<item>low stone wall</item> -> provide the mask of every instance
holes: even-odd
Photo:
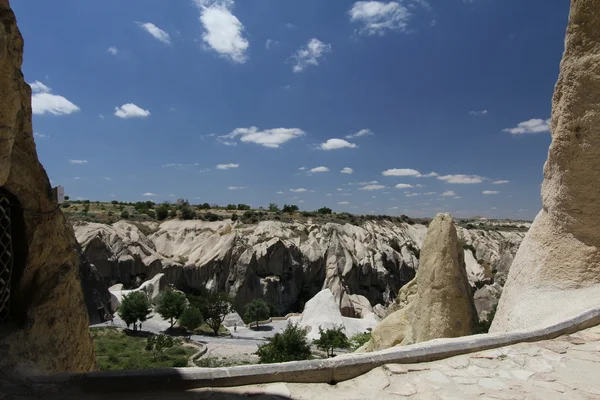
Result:
[[[180,390],[203,387],[222,387],[279,382],[312,383],[334,383],[354,378],[380,366],[391,363],[413,363],[434,361],[458,355],[511,345],[522,342],[531,342],[552,339],[600,324],[600,307],[587,311],[575,317],[545,328],[507,333],[476,335],[451,339],[438,339],[409,346],[397,347],[371,353],[343,355],[329,359],[211,369],[203,368],[179,368],[131,371],[97,372],[82,374],[67,374],[30,378],[33,384],[63,386],[76,386],[85,391],[94,392],[107,392],[173,390]]]

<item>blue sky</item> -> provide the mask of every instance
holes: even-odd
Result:
[[[480,216],[532,219],[540,208],[540,182],[550,140],[547,124],[562,51],[569,8],[569,1],[525,0],[418,0],[376,1],[174,0],[106,0],[99,2],[72,0],[11,0],[25,41],[24,74],[33,89],[34,127],[38,153],[54,185],[61,184],[72,198],[169,201],[184,197],[194,203],[296,204],[309,211],[326,205],[339,212],[431,216],[443,210],[459,217]]]

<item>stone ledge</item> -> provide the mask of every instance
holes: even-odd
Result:
[[[223,387],[280,382],[299,383],[333,383],[352,379],[382,365],[393,363],[406,364],[434,361],[459,355],[502,347],[522,342],[531,342],[552,339],[600,324],[600,308],[594,308],[575,317],[547,327],[533,330],[504,333],[476,335],[451,339],[439,339],[402,347],[396,347],[371,353],[341,355],[333,359],[301,361],[276,364],[253,365],[223,368],[179,368],[131,371],[97,372],[82,374],[67,374],[31,377],[30,382],[35,385],[46,385],[78,387],[87,392],[138,392],[162,390],[181,390],[204,387]]]

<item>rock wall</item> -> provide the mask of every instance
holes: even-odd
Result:
[[[497,332],[528,328],[562,320],[600,303],[600,174],[600,17],[598,0],[572,0],[563,58],[560,67],[560,74],[554,93],[551,125],[552,141],[544,171],[542,190],[543,209],[539,213],[514,259],[491,331]]]
[[[24,80],[21,68],[23,53],[23,40],[17,27],[16,20],[7,0],[0,0],[0,109],[0,187],[11,194],[13,227],[14,261],[10,295],[10,320],[0,325],[0,371],[38,372],[45,373],[70,371],[85,372],[95,368],[94,351],[88,329],[89,323],[79,278],[79,258],[76,248],[77,244],[71,228],[58,208],[46,173],[38,159],[32,131],[31,90]]]
[[[239,306],[257,297],[261,297],[276,306],[281,314],[302,311],[305,302],[325,288],[330,288],[344,317],[362,317],[378,304],[386,306],[395,299],[400,288],[412,279],[418,266],[418,254],[427,230],[427,226],[385,221],[366,221],[359,226],[347,224],[284,223],[276,221],[266,221],[251,225],[222,221],[216,222],[172,220],[149,226],[120,221],[112,225],[90,223],[75,225],[75,233],[87,256],[105,279],[106,284],[123,283],[129,289],[160,272],[165,273],[167,282],[182,288],[203,288],[226,291],[232,295]],[[491,280],[481,262],[494,271],[508,255],[511,259],[524,233],[459,229],[462,240],[471,245],[479,260],[471,255],[470,274],[473,287],[482,287]]]

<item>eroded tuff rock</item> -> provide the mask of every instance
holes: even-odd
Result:
[[[153,223],[150,227],[123,221],[110,225],[89,223],[74,225],[77,237],[89,259],[93,262],[108,284],[124,283],[127,289],[136,286],[160,272],[165,273],[167,282],[181,288],[205,288],[228,291],[240,306],[257,297],[262,297],[276,306],[281,313],[302,311],[305,302],[324,288],[331,289],[344,317],[362,317],[378,304],[386,306],[395,299],[400,288],[413,278],[418,264],[418,252],[427,230],[427,226],[383,221],[365,221],[360,226],[345,224],[286,223],[275,221],[264,221],[254,225],[237,224],[230,221],[209,222],[172,220],[159,224]],[[460,228],[461,238],[475,249],[478,261],[473,258],[469,275],[474,287],[481,287],[490,281],[481,262],[494,271],[507,252],[512,257],[523,235],[519,232],[468,230]]]
[[[395,305],[395,311],[386,317],[373,331],[371,340],[366,347],[366,351],[375,351],[401,344],[406,345],[441,338],[449,338],[463,336],[472,334],[477,318],[471,287],[468,281],[462,246],[450,214],[439,214],[430,224],[421,252],[420,265],[415,278],[399,292],[399,300]]]
[[[77,244],[71,228],[67,223],[54,198],[46,172],[38,160],[32,130],[31,90],[24,80],[21,68],[23,53],[23,40],[17,27],[16,20],[7,0],[0,0],[0,99],[0,186],[10,194],[13,231],[14,261],[10,292],[10,320],[0,325],[0,371],[40,372],[45,373],[71,371],[84,372],[94,369],[95,363],[94,351],[88,329],[89,322],[79,278],[79,258],[76,248]]]
[[[600,147],[600,17],[597,0],[572,0],[563,58],[560,68],[560,74],[554,93],[551,125],[552,141],[544,171],[542,190],[543,208],[537,216],[514,259],[491,331],[498,332],[534,327],[557,322],[600,304]]]

